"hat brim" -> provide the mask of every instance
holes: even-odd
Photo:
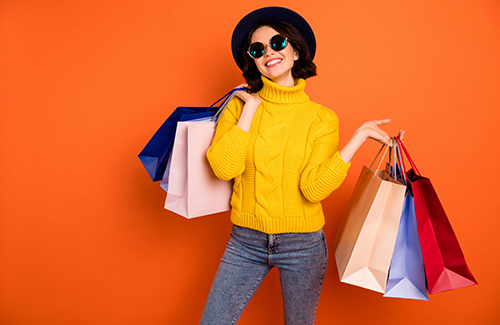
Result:
[[[315,57],[316,43],[314,34],[311,28],[305,19],[295,12],[289,9],[281,7],[264,7],[256,10],[248,14],[238,23],[233,32],[231,44],[233,57],[236,63],[241,70],[243,70],[245,61],[242,49],[244,41],[257,20],[261,19],[275,22],[277,21],[289,23],[300,32],[306,42],[311,60]]]

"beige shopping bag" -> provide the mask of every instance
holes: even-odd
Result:
[[[385,292],[386,282],[397,235],[404,199],[406,187],[391,178],[385,170],[374,170],[364,165],[346,210],[334,243],[335,255],[340,281],[380,292]]]
[[[232,181],[224,181],[215,177],[206,157],[206,153],[212,141],[215,131],[215,122],[187,121],[189,122],[178,122],[172,154],[169,176],[169,182],[165,208],[189,219],[197,217],[229,210],[232,191]]]

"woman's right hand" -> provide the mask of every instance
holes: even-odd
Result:
[[[237,126],[243,130],[249,132],[253,117],[261,103],[261,99],[257,94],[244,91],[238,91],[234,94],[236,96],[245,102],[243,107],[243,111],[238,121]],[[248,88],[248,83],[243,83],[235,88]]]
[[[255,109],[261,104],[261,100],[259,96],[258,95],[254,93],[250,93],[247,91],[237,91],[234,95],[241,99],[245,102],[245,106],[251,107],[255,107]],[[240,88],[247,88],[248,84],[247,83],[243,83],[236,87],[235,88],[235,89]]]

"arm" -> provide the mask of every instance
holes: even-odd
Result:
[[[357,129],[348,143],[340,152],[338,151],[339,145],[338,119],[332,111],[328,110],[329,114],[322,112],[319,119],[323,127],[316,131],[318,135],[315,139],[309,161],[301,176],[300,187],[301,191],[308,201],[315,202],[323,200],[341,185],[350,166],[350,162],[357,151],[368,138],[371,138],[386,144],[390,143],[390,137],[382,130],[378,128],[378,125],[388,124],[391,120],[371,121],[367,122]],[[400,138],[404,137],[404,131],[399,131]]]
[[[249,131],[253,117],[260,103],[260,99],[257,95],[239,91],[235,95],[241,99],[248,100],[244,103],[237,99],[233,99],[220,119],[218,123],[216,132],[211,146],[207,152],[207,158],[216,176],[221,179],[228,180],[242,174],[245,168],[245,161],[248,144],[250,137]],[[246,83],[237,87],[245,87]],[[251,96],[251,98],[246,97]]]
[[[311,148],[307,163],[300,177],[300,189],[305,198],[311,202],[317,202],[324,199],[340,186],[346,176],[351,163],[346,163],[341,157],[338,151],[339,145],[338,117],[329,109],[323,108],[319,113],[317,118],[311,127],[309,145]]]
[[[244,101],[243,111],[238,121],[237,126],[244,131],[249,132],[253,118],[257,110],[261,103],[260,97],[254,93],[252,94],[243,91],[239,91],[235,93],[237,97]],[[245,83],[236,88],[247,87],[249,85]]]

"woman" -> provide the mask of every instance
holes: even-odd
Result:
[[[313,324],[328,260],[327,246],[322,229],[325,221],[320,201],[325,198],[342,183],[350,166],[351,159],[366,139],[371,138],[389,145],[390,137],[378,127],[390,121],[386,120],[365,122],[354,134],[343,150],[338,151],[338,117],[330,110],[309,100],[304,91],[306,78],[316,75],[316,67],[312,61],[315,53],[315,41],[313,32],[305,20],[295,12],[284,8],[269,7],[254,11],[242,19],[234,31],[232,41],[233,55],[247,82],[237,87],[246,87],[249,92],[239,91],[222,116],[207,157],[217,178],[234,181],[231,203],[231,220],[234,224],[232,234],[214,280],[200,324],[235,324],[266,274],[275,266],[279,269],[284,307],[285,324]]]

